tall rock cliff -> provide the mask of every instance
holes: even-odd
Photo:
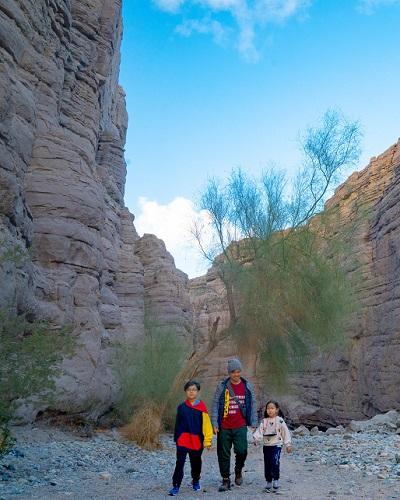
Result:
[[[360,300],[360,309],[346,334],[348,341],[346,348],[337,350],[327,355],[316,353],[304,369],[293,377],[291,394],[281,397],[288,415],[295,422],[326,425],[344,423],[353,418],[358,419],[394,408],[400,409],[400,278],[400,141],[377,158],[372,158],[370,164],[362,171],[353,173],[335,192],[334,196],[327,202],[326,209],[337,207],[339,216],[337,230],[344,226],[356,228],[349,241],[352,255],[345,264],[349,273],[355,273],[359,276],[357,293]],[[193,307],[196,348],[207,353],[199,368],[198,372],[209,386],[215,384],[216,380],[226,375],[226,359],[236,354],[234,343],[223,334],[229,323],[229,310],[223,285],[214,267],[204,276],[190,281],[190,291]],[[256,357],[251,357],[245,361],[247,373],[257,382]],[[268,388],[259,384],[260,400],[273,396]]]
[[[119,390],[112,367],[116,347],[131,342],[143,334],[145,314],[156,313],[158,320],[177,326],[183,335],[189,336],[191,321],[185,274],[178,271],[162,243],[154,237],[139,238],[133,224],[133,219],[123,202],[126,170],[124,151],[127,117],[123,91],[118,83],[122,31],[121,0],[0,0],[0,241],[3,249],[19,247],[29,250],[29,258],[19,265],[9,261],[0,262],[0,304],[48,320],[55,332],[64,325],[72,325],[74,335],[79,337],[79,350],[74,358],[64,363],[64,376],[59,380],[55,409],[70,412],[81,412],[96,417],[111,405]],[[27,417],[34,416],[38,408],[25,409]],[[163,275],[157,284],[154,280],[162,268]],[[165,287],[171,280],[175,286]]]

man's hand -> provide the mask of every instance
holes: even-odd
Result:
[[[214,426],[213,428],[214,434],[217,434],[219,431],[219,427],[218,426]]]
[[[257,429],[257,427],[255,427],[251,426],[250,429],[253,434]]]
[[[293,446],[289,445],[285,447],[287,448],[286,449],[287,453],[292,453],[292,447]]]

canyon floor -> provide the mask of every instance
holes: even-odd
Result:
[[[17,499],[151,499],[166,498],[174,465],[174,446],[170,435],[163,436],[163,449],[152,452],[142,450],[120,438],[117,430],[97,431],[90,437],[81,437],[70,430],[40,425],[17,427],[13,430],[18,442],[12,451],[0,460],[0,500]],[[297,500],[330,499],[400,499],[400,437],[397,433],[363,433],[294,437],[294,451],[291,455],[283,454],[281,464],[281,490],[279,494],[264,493],[262,446],[250,446],[245,471],[244,486],[232,488],[231,492],[217,493],[219,478],[215,447],[204,453],[202,491],[197,493],[191,491],[188,465],[179,497],[191,499],[200,498],[258,499],[278,496],[283,498]]]

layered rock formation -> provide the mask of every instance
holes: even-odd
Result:
[[[345,263],[350,273],[356,273],[360,276],[357,293],[360,299],[360,310],[346,333],[349,341],[346,348],[326,355],[316,353],[306,368],[294,376],[292,394],[282,398],[288,415],[294,422],[325,425],[345,423],[352,419],[368,417],[393,408],[400,408],[400,281],[400,141],[377,158],[372,158],[370,163],[363,171],[352,174],[347,181],[336,190],[334,195],[327,203],[327,208],[337,208],[339,216],[337,229],[355,226],[350,241],[352,251],[351,260]],[[207,345],[213,345],[202,365],[201,374],[209,385],[214,385],[217,379],[225,375],[226,359],[235,354],[235,345],[223,335],[229,320],[229,312],[223,285],[213,267],[206,276],[190,281],[190,289],[194,310],[194,324],[197,331],[197,348],[205,350]],[[246,360],[248,374],[257,380],[256,359],[252,358]],[[272,396],[267,387],[260,387],[261,399]]]
[[[0,304],[50,321],[55,334],[60,327],[70,324],[79,340],[79,353],[65,364],[65,374],[59,382],[55,408],[62,411],[81,412],[96,417],[111,405],[118,391],[112,366],[116,347],[131,342],[143,334],[145,316],[156,312],[159,321],[178,327],[182,335],[188,336],[191,326],[186,287],[187,276],[175,270],[172,258],[156,238],[139,238],[133,225],[133,218],[123,203],[126,170],[124,148],[127,120],[123,91],[118,84],[122,29],[120,0],[0,0],[0,236],[2,251],[19,247],[30,252],[22,264],[2,259],[0,263]],[[31,408],[31,417],[39,410]]]

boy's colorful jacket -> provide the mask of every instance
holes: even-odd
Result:
[[[214,397],[212,411],[212,423],[214,427],[220,427],[223,417],[226,416],[229,407],[230,393],[227,385],[230,378],[226,378],[218,384]],[[251,383],[242,377],[240,378],[244,382],[246,389],[245,395],[246,415],[246,425],[254,427],[258,424],[257,413],[257,407],[255,395],[253,387]]]
[[[281,417],[278,416],[273,418],[264,418],[256,430],[253,434],[253,439],[256,441],[263,439],[263,445],[266,446],[283,446],[281,445],[290,446],[291,444],[291,437],[290,432],[285,422]]]
[[[187,400],[186,400],[178,406],[175,425],[174,440],[176,443],[177,447],[189,450],[198,450],[211,445],[213,432],[209,415],[205,404],[197,399],[193,405]]]

